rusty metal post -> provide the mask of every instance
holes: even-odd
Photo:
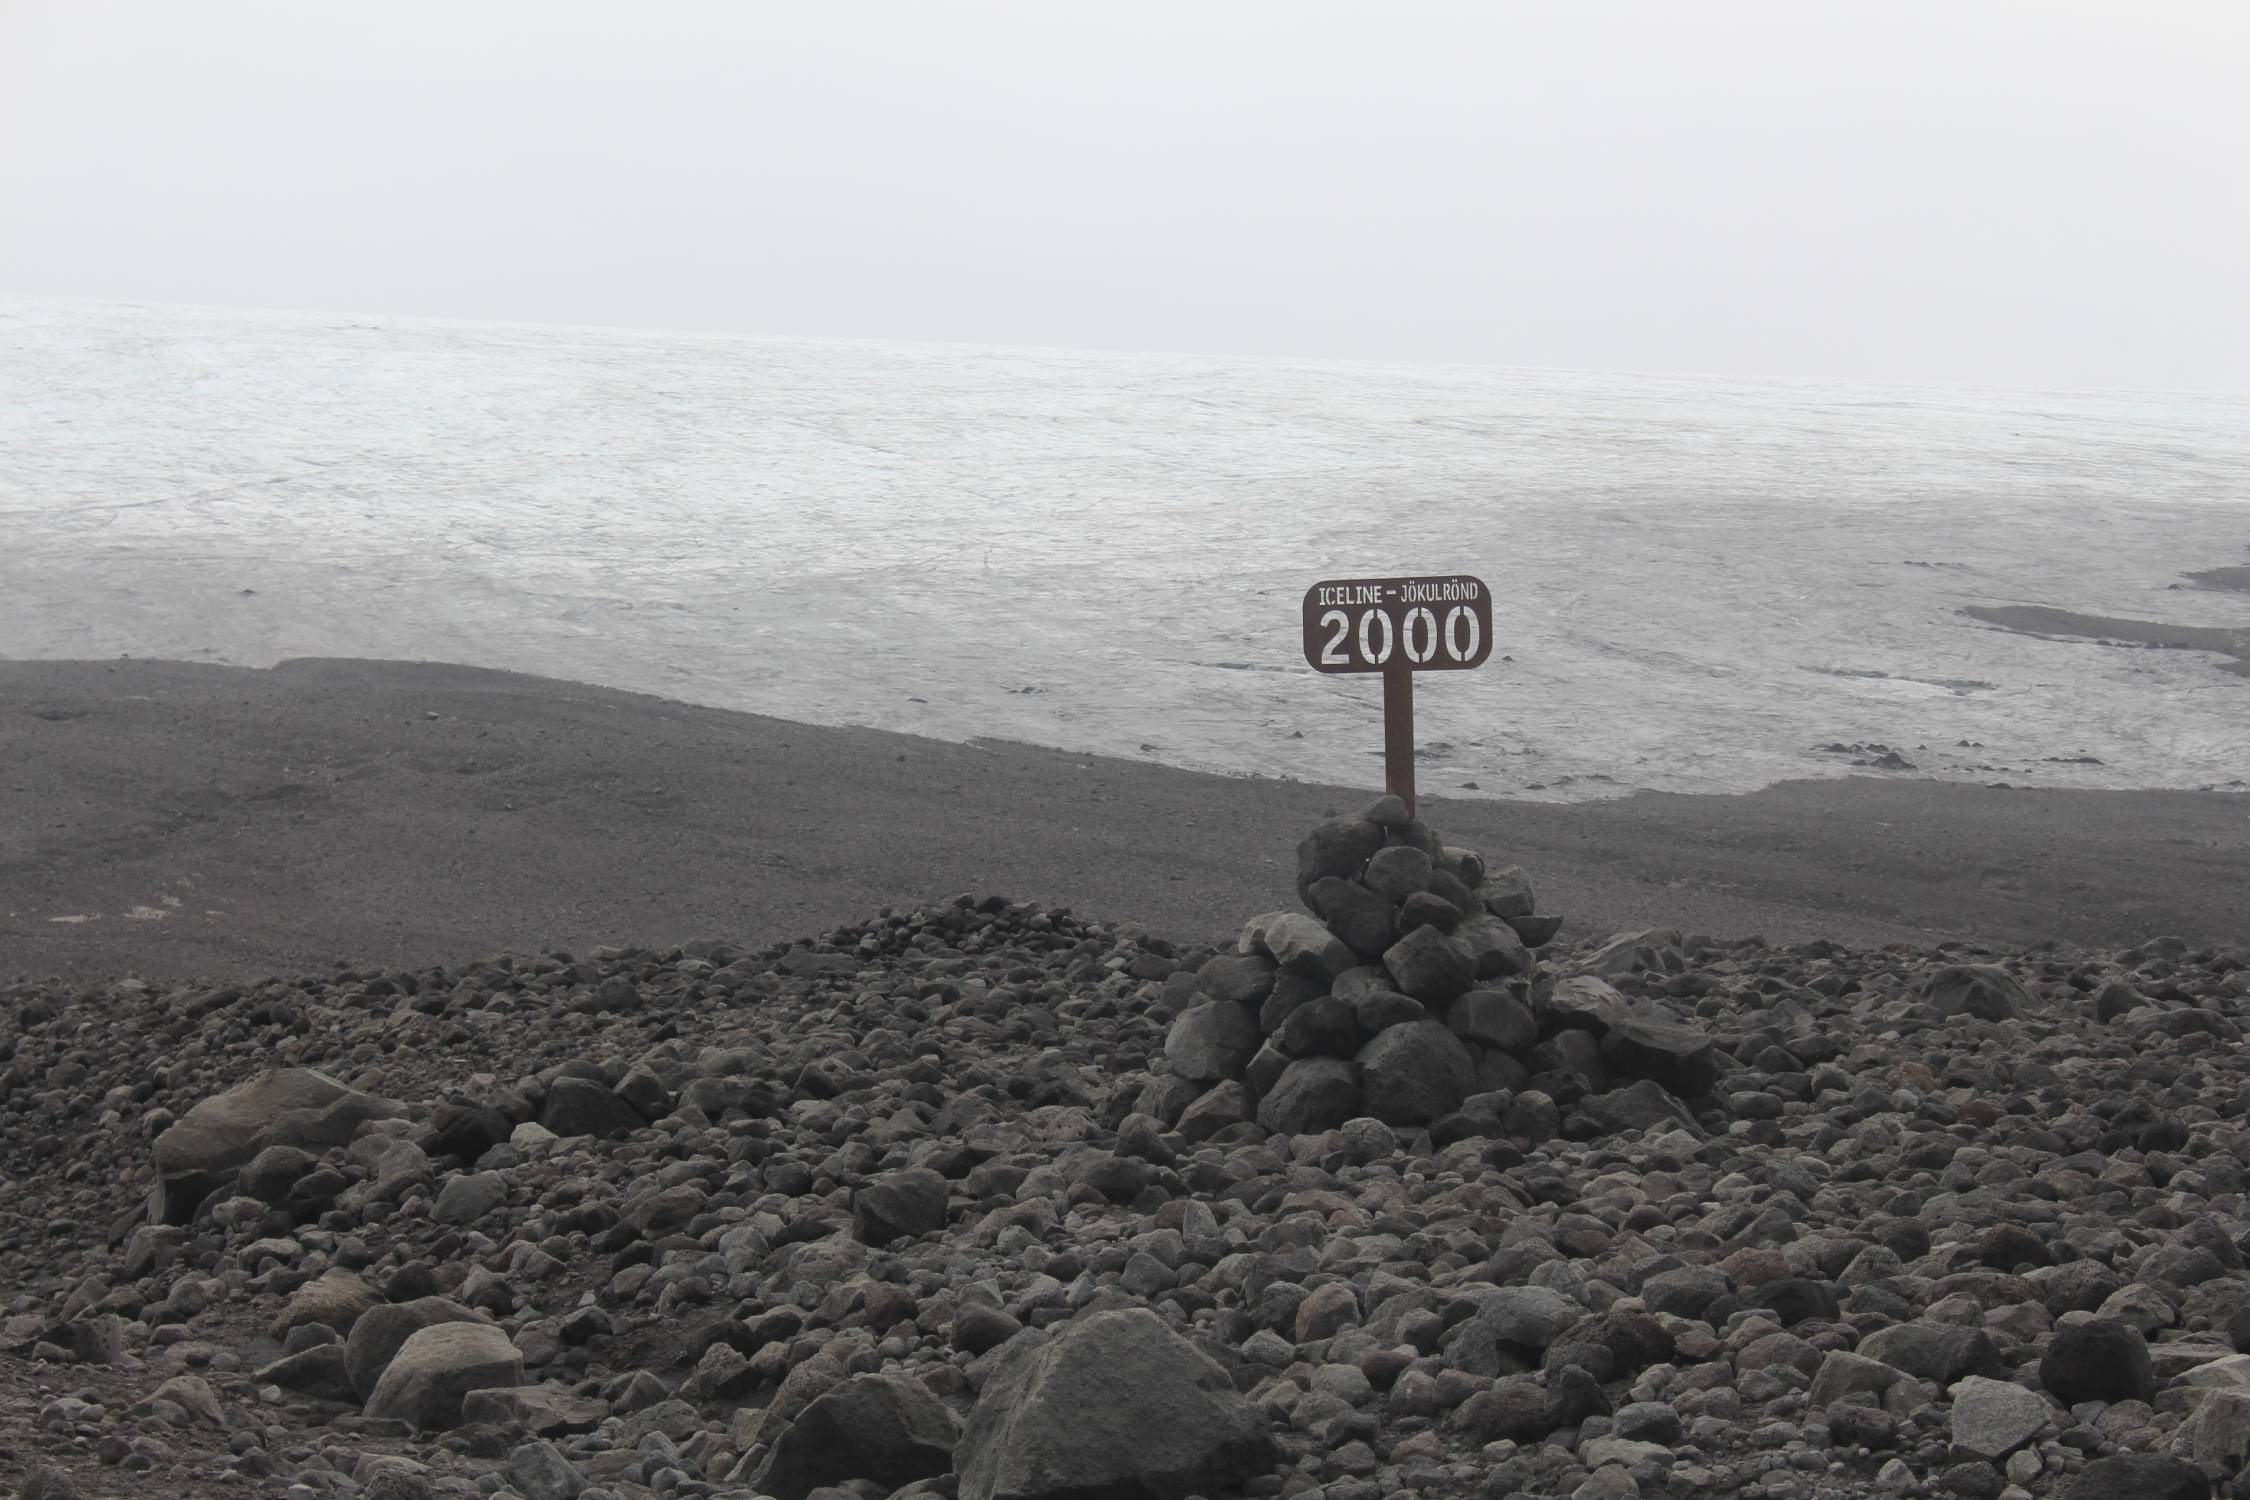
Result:
[[[1404,665],[1394,665],[1383,671],[1384,746],[1386,791],[1402,798],[1410,817],[1416,815],[1413,712],[1413,671]]]

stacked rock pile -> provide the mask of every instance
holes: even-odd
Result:
[[[1678,933],[1634,935],[1596,956],[1590,973],[1559,977],[1533,956],[1559,931],[1561,918],[1537,913],[1531,878],[1519,867],[1490,868],[1477,852],[1449,845],[1389,795],[1360,816],[1322,823],[1298,845],[1297,891],[1311,913],[1278,910],[1248,920],[1233,953],[1216,957],[1167,987],[1183,1007],[1165,1038],[1168,1073],[1143,1098],[1142,1109],[1198,1141],[1250,1122],[1268,1133],[1310,1135],[1364,1116],[1394,1127],[1427,1127],[1437,1145],[1472,1137],[1542,1139],[1558,1131],[1577,1137],[1664,1122],[1695,1126],[1688,1102],[1708,1094],[1719,1076],[1709,1037],[1650,1006],[1632,1004],[1597,971],[1631,966],[1635,948],[1677,945]]]

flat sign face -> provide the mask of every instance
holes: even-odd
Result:
[[[1316,583],[1303,597],[1304,656],[1315,669],[1328,674],[1475,668],[1485,662],[1492,647],[1491,595],[1479,579],[1465,575],[1332,580]]]

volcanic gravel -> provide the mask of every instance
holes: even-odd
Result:
[[[25,1496],[781,1496],[786,1500],[1260,1497],[2031,1496],[2250,1495],[2250,1213],[2244,1199],[2250,953],[2159,938],[2127,951],[1787,948],[1661,931],[1545,949],[1504,984],[1540,1031],[1512,1088],[1482,1090],[1425,1126],[1358,1117],[1309,1135],[1196,1117],[1166,1055],[1167,1033],[1259,948],[1223,955],[1068,911],[968,896],[750,953],[721,943],[497,956],[456,969],[337,972],[243,984],[16,984],[0,994],[0,1475]],[[1622,1012],[1708,1038],[1709,1087],[1682,1099],[1593,1044]],[[191,1110],[263,1077],[254,1155],[193,1174]],[[1115,1370],[1116,1401],[1161,1412],[1141,1458],[1106,1452],[1099,1400],[1065,1401],[1090,1368]]]

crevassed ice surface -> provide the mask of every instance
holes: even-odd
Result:
[[[2243,398],[1962,392],[1823,384],[668,334],[90,304],[0,302],[0,656],[160,656],[258,666],[313,654],[443,660],[510,668],[803,720],[1107,752],[1226,772],[1380,785],[1379,681],[1314,674],[1301,659],[1300,596],[1321,577],[1474,572],[1494,589],[1497,649],[1485,669],[1423,676],[1417,703],[1425,791],[1574,799],[1640,788],[1724,792],[1851,769],[1828,742],[1898,745],[1928,774],[2049,785],[2192,788],[2250,774],[2250,682],[2199,651],[2118,649],[2002,632],[1958,613],[1967,604],[2028,603],[2179,624],[2250,626],[2250,595],[2179,586],[2183,572],[2250,562],[2250,402]]]

